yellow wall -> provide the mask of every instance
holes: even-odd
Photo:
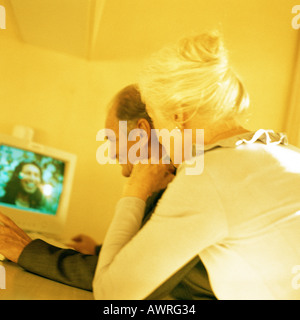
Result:
[[[14,125],[18,124],[32,127],[35,131],[34,141],[73,153],[77,155],[77,163],[69,214],[66,236],[74,235],[79,232],[87,233],[101,241],[110,221],[114,206],[120,194],[123,180],[119,166],[108,165],[100,166],[96,161],[96,150],[100,143],[96,141],[96,133],[104,127],[105,112],[106,104],[119,89],[135,80],[135,74],[139,68],[137,62],[127,61],[116,61],[92,62],[25,44],[19,41],[17,34],[10,27],[9,11],[7,14],[7,30],[0,30],[1,49],[0,54],[0,133],[11,134]]]
[[[121,60],[90,61],[25,44],[21,41],[17,28],[12,24],[13,18],[7,5],[7,29],[0,32],[0,132],[10,134],[15,123],[34,128],[36,142],[75,153],[78,157],[66,233],[68,237],[80,232],[87,233],[102,241],[112,216],[115,204],[120,194],[124,180],[120,174],[120,167],[111,165],[101,166],[96,162],[95,154],[99,144],[95,139],[97,131],[103,128],[106,104],[117,91],[124,86],[135,81],[143,59]],[[261,4],[262,0],[248,1],[244,11],[239,10],[237,1],[230,0],[228,4],[233,12],[230,17],[223,17],[223,29],[228,47],[231,52],[232,61],[244,80],[250,92],[253,117],[247,125],[250,129],[261,127],[283,130],[294,60],[296,31],[291,28],[291,16],[292,1],[279,0],[267,2],[274,5]],[[249,25],[248,35],[239,34],[238,28],[247,24],[252,15],[257,15],[257,24]],[[207,15],[213,17],[215,8],[211,8]],[[0,0],[0,5],[8,3],[4,0]]]

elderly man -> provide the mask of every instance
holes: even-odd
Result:
[[[101,245],[97,246],[95,242],[90,237],[83,235],[78,236],[74,238],[75,242],[73,246],[76,250],[55,247],[39,239],[33,240],[9,219],[4,215],[0,213],[0,222],[3,226],[0,225],[0,253],[12,261],[29,271],[62,283],[88,290],[92,290],[92,283],[97,263]],[[119,145],[119,121],[127,121],[128,129],[140,129],[147,134],[150,143],[151,136],[152,121],[146,111],[145,106],[135,85],[129,85],[116,94],[111,103],[106,120],[106,129],[112,130],[115,134],[114,138],[117,146],[115,154],[110,155],[120,161],[120,151],[124,147]],[[181,281],[186,274],[192,277],[199,277],[203,278],[203,287],[198,294],[198,298],[205,299],[215,299],[210,287],[206,271],[201,261],[195,261],[192,265],[188,265],[186,269],[182,270],[170,281],[164,284],[159,291],[150,296],[149,298],[162,298],[167,295],[175,288],[174,294],[175,298],[184,299],[188,299],[193,298],[193,292],[191,295],[190,290],[186,291],[187,286]],[[153,192],[147,200],[143,220],[141,227],[148,221],[155,207],[157,202],[162,195],[167,185],[173,178],[173,166],[157,164],[157,168],[155,172],[151,171],[151,179],[154,181],[153,186]],[[120,163],[122,167],[122,176],[129,177],[133,168],[131,161],[123,159]],[[127,154],[134,142],[127,140],[125,153]],[[149,147],[148,157],[151,157],[151,151]]]

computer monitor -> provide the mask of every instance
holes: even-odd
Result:
[[[7,215],[19,226],[26,231],[37,232],[48,234],[57,235],[62,233],[65,223],[67,215],[76,162],[76,156],[73,154],[12,136],[0,134],[0,211]]]

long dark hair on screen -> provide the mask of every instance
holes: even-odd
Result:
[[[26,194],[28,196],[29,206],[29,207],[37,209],[38,208],[42,205],[43,198],[43,194],[39,188],[32,194],[26,193],[21,184],[20,173],[22,170],[24,165],[30,164],[35,166],[39,169],[41,178],[42,181],[42,170],[41,168],[36,162],[32,161],[21,161],[15,168],[11,178],[4,189],[5,190],[5,194],[1,199],[2,202],[10,204],[15,204],[17,198],[20,193],[22,194]]]

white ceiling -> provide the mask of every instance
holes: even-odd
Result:
[[[201,0],[10,0],[19,29],[24,41],[28,43],[45,47],[78,56],[95,60],[101,59],[132,58],[146,54],[155,50],[167,42],[176,38],[188,30],[200,28],[199,18],[205,11],[205,1]],[[216,1],[210,1],[213,7]]]
[[[229,13],[226,5],[220,6],[221,0],[212,0],[208,1],[198,0],[10,0],[18,27],[23,40],[28,43],[94,60],[104,59],[133,58],[142,56],[156,50],[167,42],[172,41],[187,32],[199,30],[203,25],[207,26],[210,23],[217,23],[219,18]],[[241,0],[229,0],[237,3]]]
[[[256,31],[265,28],[269,29],[271,34],[276,30],[285,30],[290,33],[290,21],[274,21],[274,19],[265,19],[274,14],[282,14],[290,19],[291,0],[181,0],[10,0],[20,33],[25,42],[92,60],[119,59],[142,57],[156,50],[168,42],[173,41],[184,35],[218,26],[229,35],[232,40],[238,43],[240,39],[246,36],[257,38],[257,34],[251,34],[254,25]]]

